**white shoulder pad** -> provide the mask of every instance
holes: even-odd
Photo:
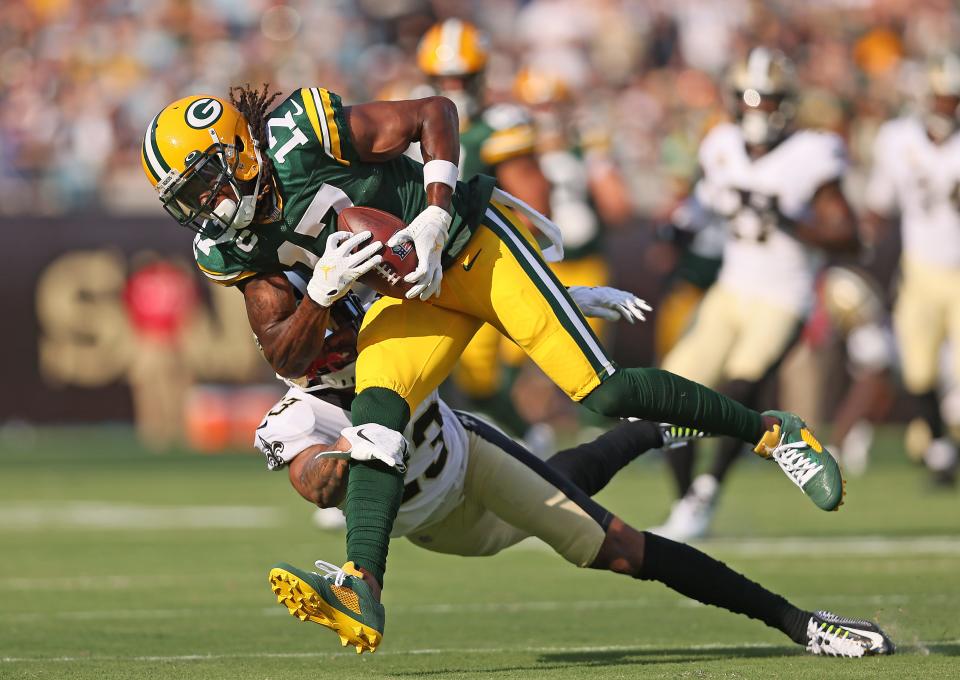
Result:
[[[873,146],[873,161],[874,167],[885,166],[890,163],[896,163],[901,160],[905,145],[909,145],[911,140],[924,137],[925,132],[920,122],[915,117],[902,117],[887,121],[880,126],[874,139]]]
[[[277,470],[289,463],[296,455],[309,446],[330,443],[336,439],[318,429],[316,412],[308,400],[316,399],[292,388],[282,399],[269,410],[255,432],[253,445],[266,456],[268,470]]]
[[[485,123],[495,130],[502,130],[525,125],[531,124],[531,119],[527,111],[521,107],[514,104],[503,103],[492,106],[484,111],[483,115],[483,119]]]
[[[731,153],[742,153],[743,142],[742,133],[737,125],[730,123],[720,123],[711,128],[702,141],[700,145],[698,154],[700,163],[704,170],[708,171],[718,158]]]
[[[777,166],[791,172],[790,183],[792,192],[798,195],[807,194],[811,197],[816,190],[824,184],[841,178],[846,171],[848,166],[846,147],[841,137],[831,132],[807,130],[799,130],[779,147],[771,151],[771,155],[780,154],[776,160]]]

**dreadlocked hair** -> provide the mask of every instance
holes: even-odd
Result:
[[[272,187],[273,163],[264,150],[268,148],[268,131],[266,123],[266,115],[275,99],[280,96],[280,92],[270,92],[270,87],[268,83],[264,83],[261,88],[253,90],[248,82],[243,86],[235,86],[230,88],[229,93],[230,101],[248,121],[254,137],[260,148],[262,156],[260,172],[261,178],[261,186]]]

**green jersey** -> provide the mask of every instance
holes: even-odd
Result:
[[[522,108],[508,104],[499,104],[487,109],[469,123],[468,127],[461,132],[460,177],[469,179],[480,174],[494,175],[498,164],[516,157],[535,154],[535,134],[528,116]]]
[[[216,239],[198,236],[193,246],[197,266],[211,279],[229,286],[255,274],[295,270],[308,277],[325,249],[327,237],[337,230],[337,214],[348,206],[365,206],[384,210],[409,223],[427,207],[422,165],[404,155],[384,163],[363,162],[350,141],[340,96],[320,88],[303,88],[294,93],[267,115],[268,147],[264,152],[271,161],[278,193],[276,210],[268,221],[255,223],[243,230],[229,229]],[[458,182],[451,203],[452,222],[443,256],[444,268],[449,265],[466,244],[483,217],[496,181],[491,177],[480,174],[468,182]]]

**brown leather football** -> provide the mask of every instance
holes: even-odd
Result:
[[[361,277],[359,281],[384,295],[402,299],[412,285],[402,280],[416,268],[418,261],[412,242],[406,242],[393,248],[386,247],[386,243],[393,234],[407,226],[397,217],[384,211],[368,207],[347,207],[340,212],[338,218],[338,230],[356,233],[367,231],[372,232],[372,238],[364,244],[379,240],[385,245],[380,252],[384,260],[375,268]]]

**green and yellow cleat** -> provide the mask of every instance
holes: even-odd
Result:
[[[775,460],[791,481],[795,484],[822,510],[835,511],[843,504],[846,483],[835,459],[812,434],[802,419],[792,413],[774,410],[764,412],[763,415],[777,418],[782,422],[765,433],[754,449],[755,453],[765,458]]]
[[[330,563],[318,560],[315,565],[326,574],[303,571],[285,563],[279,563],[270,569],[269,582],[278,602],[286,606],[291,615],[303,621],[310,621],[328,627],[339,635],[342,646],[352,645],[360,655],[365,650],[375,652],[383,637],[385,614],[384,608],[373,596],[369,588],[352,562],[347,562],[341,569]]]

